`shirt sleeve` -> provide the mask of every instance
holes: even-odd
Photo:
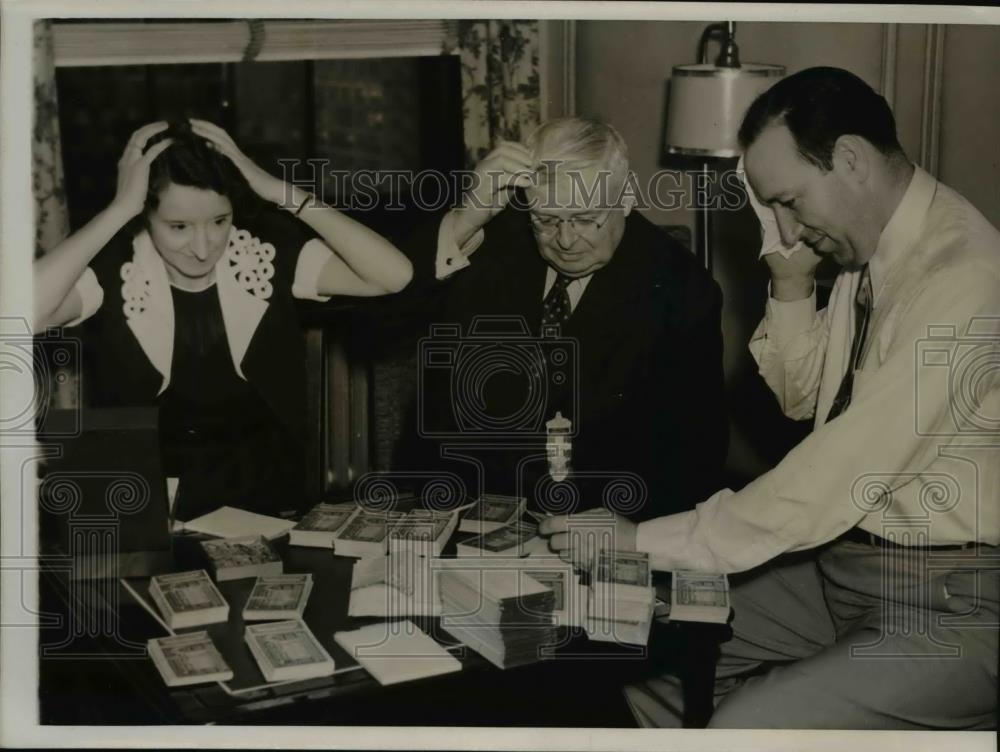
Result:
[[[79,316],[63,326],[69,327],[79,325],[97,312],[103,303],[104,297],[104,292],[93,270],[88,266],[75,283],[74,288],[79,295],[82,303],[81,312]]]
[[[892,504],[892,494],[908,484],[919,484],[921,475],[954,444],[970,440],[954,409],[963,387],[942,364],[958,362],[968,344],[966,335],[973,321],[991,320],[996,330],[1000,300],[995,277],[981,270],[958,275],[940,269],[910,301],[899,301],[897,325],[890,331],[880,332],[873,343],[882,356],[878,365],[858,369],[850,409],[813,431],[775,467],[738,492],[720,491],[689,512],[640,523],[637,534],[638,548],[649,552],[655,569],[691,569],[716,572],[736,572],[750,569],[784,552],[811,548],[829,541],[861,522],[864,529],[879,530],[883,512],[862,495],[866,476],[876,472],[883,484],[880,496]],[[992,399],[1000,388],[1000,374],[993,372],[990,381],[976,384],[981,400]],[[930,331],[944,333],[931,341],[934,358],[914,359],[926,345]]]
[[[815,285],[811,297],[798,301],[780,301],[768,295],[764,317],[751,337],[749,349],[758,364],[759,372],[775,395],[784,414],[792,419],[801,420],[814,416],[823,367],[828,335],[826,311],[816,311]]]
[[[469,258],[481,245],[485,236],[485,231],[481,228],[469,238],[463,246],[459,247],[456,241],[454,233],[454,216],[453,212],[446,212],[439,226],[435,264],[435,275],[438,280],[442,280],[459,270],[469,265]]]
[[[292,289],[292,293],[295,298],[312,300],[322,302],[329,300],[331,296],[321,295],[318,290],[319,277],[326,263],[334,254],[327,244],[316,237],[307,241],[299,254],[295,269]]]

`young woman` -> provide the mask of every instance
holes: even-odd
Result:
[[[223,129],[194,118],[189,123],[145,125],[133,134],[118,165],[118,187],[111,205],[35,263],[36,332],[52,326],[79,324],[91,401],[103,405],[158,405],[165,474],[180,477],[176,516],[184,520],[225,504],[266,512],[300,507],[304,477],[305,355],[294,299],[324,300],[333,295],[373,296],[396,292],[407,285],[413,273],[409,261],[383,237],[253,164]]]

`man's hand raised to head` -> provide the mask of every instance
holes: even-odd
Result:
[[[786,259],[780,252],[769,253],[763,257],[768,265],[771,276],[771,297],[781,301],[792,301],[806,299],[812,294],[816,268],[822,259],[808,245],[803,245]]]
[[[475,233],[506,206],[515,187],[528,187],[533,182],[534,170],[530,152],[524,145],[514,142],[502,142],[476,165],[473,175],[473,182],[464,195],[462,208],[454,211],[454,226],[456,243],[461,246]]]
[[[565,561],[569,562],[579,569],[590,570],[598,550],[635,551],[637,525],[626,518],[604,509],[592,509],[578,514],[554,516],[543,519],[539,525],[539,534],[548,538],[549,548]]]

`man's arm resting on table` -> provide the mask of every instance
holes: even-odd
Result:
[[[915,481],[952,441],[945,429],[950,423],[957,385],[953,384],[948,368],[923,368],[915,379],[915,347],[927,337],[929,327],[953,327],[956,337],[934,343],[939,350],[956,350],[974,317],[996,321],[1000,310],[1000,296],[993,278],[970,270],[959,275],[942,272],[931,276],[912,300],[906,303],[890,341],[871,343],[886,350],[880,367],[858,373],[850,409],[811,433],[775,467],[737,493],[724,489],[699,505],[695,510],[642,523],[636,533],[637,550],[649,551],[655,569],[692,569],[717,572],[737,572],[752,568],[784,552],[815,547],[833,539],[867,517],[864,499],[856,499],[856,481],[872,471],[886,478],[886,493]],[[917,418],[940,430],[918,431]],[[994,375],[991,395],[1000,387],[1000,376]],[[962,299],[955,299],[954,289],[963,289]]]

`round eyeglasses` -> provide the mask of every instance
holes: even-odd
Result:
[[[551,235],[557,232],[563,223],[567,223],[575,234],[584,235],[598,231],[605,225],[610,215],[610,213],[600,220],[589,217],[576,217],[562,218],[552,215],[543,215],[531,214],[531,221],[536,231],[543,235]]]

